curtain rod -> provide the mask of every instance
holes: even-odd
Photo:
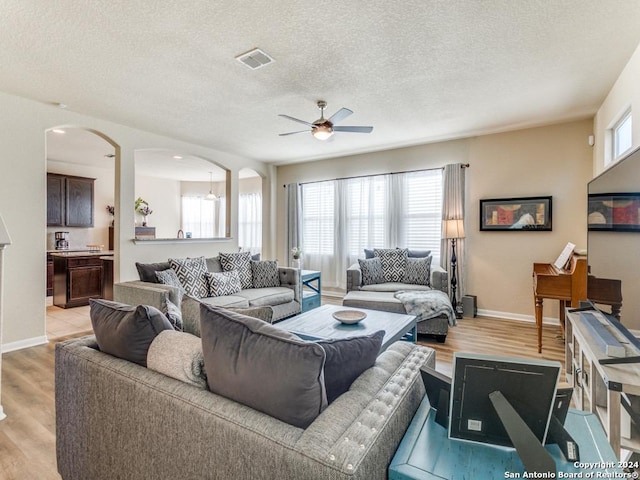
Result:
[[[424,169],[410,170],[394,172],[374,174],[368,175],[358,175],[354,176],[342,177],[332,179],[304,182],[299,183],[299,185],[304,185],[312,183],[318,183],[324,181],[329,181],[346,180],[359,178],[372,177],[378,176],[399,174],[419,172],[425,171],[438,170],[443,170],[445,167],[437,167],[439,168]],[[461,164],[461,168],[469,168],[471,164],[467,163],[465,164]],[[286,189],[286,184],[282,186]]]

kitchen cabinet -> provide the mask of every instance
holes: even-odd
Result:
[[[53,259],[50,254],[47,254],[46,265],[47,270],[46,291],[46,296],[48,297],[53,295]]]
[[[103,293],[103,263],[99,255],[53,253],[54,270],[53,287],[53,305],[64,308],[88,305],[90,298],[101,298]]]
[[[57,174],[47,173],[47,226],[76,227],[94,227],[94,185],[95,179]]]

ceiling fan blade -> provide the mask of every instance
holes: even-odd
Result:
[[[297,134],[302,133],[309,133],[312,131],[310,130],[304,130],[302,131],[297,131],[285,133],[279,134],[279,136],[285,136]]]
[[[333,126],[333,130],[336,132],[342,132],[363,133],[371,133],[374,127],[370,126]]]
[[[339,122],[353,113],[351,110],[343,107],[331,116],[328,120],[333,123]]]
[[[280,116],[296,122],[301,123],[308,126],[313,127],[313,124],[309,122],[292,117],[287,115],[281,114],[277,115]]]

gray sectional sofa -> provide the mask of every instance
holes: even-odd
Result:
[[[178,288],[154,282],[155,278],[152,274],[155,269],[169,268],[168,263],[137,265],[141,280],[122,282],[114,285],[114,300],[131,305],[148,305],[153,306],[163,312],[167,312],[169,304],[174,304],[181,310],[185,331],[199,335],[199,309],[200,303],[226,308],[258,308],[267,307],[270,311],[268,317],[263,319],[273,322],[301,313],[302,291],[302,285],[300,275],[300,270],[287,267],[278,267],[279,286],[262,288],[248,288],[231,295],[208,297],[197,299],[188,295],[182,295]],[[206,258],[208,272],[223,272],[218,257]]]
[[[56,344],[55,389],[58,470],[64,480],[142,480],[263,479],[294,480],[306,479],[365,480],[386,479],[388,465],[425,392],[420,373],[421,366],[435,367],[435,352],[431,349],[406,342],[397,342],[380,355],[374,365],[359,376],[348,391],[336,399],[305,429],[297,428],[239,403],[156,372],[142,366],[99,351],[94,336],[89,336]]]

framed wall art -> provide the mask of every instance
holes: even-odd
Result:
[[[640,193],[604,193],[602,194],[589,194],[588,199],[588,231],[595,231],[640,232]]]
[[[552,231],[552,197],[548,196],[538,197],[506,198],[498,199],[480,199],[480,231]]]

